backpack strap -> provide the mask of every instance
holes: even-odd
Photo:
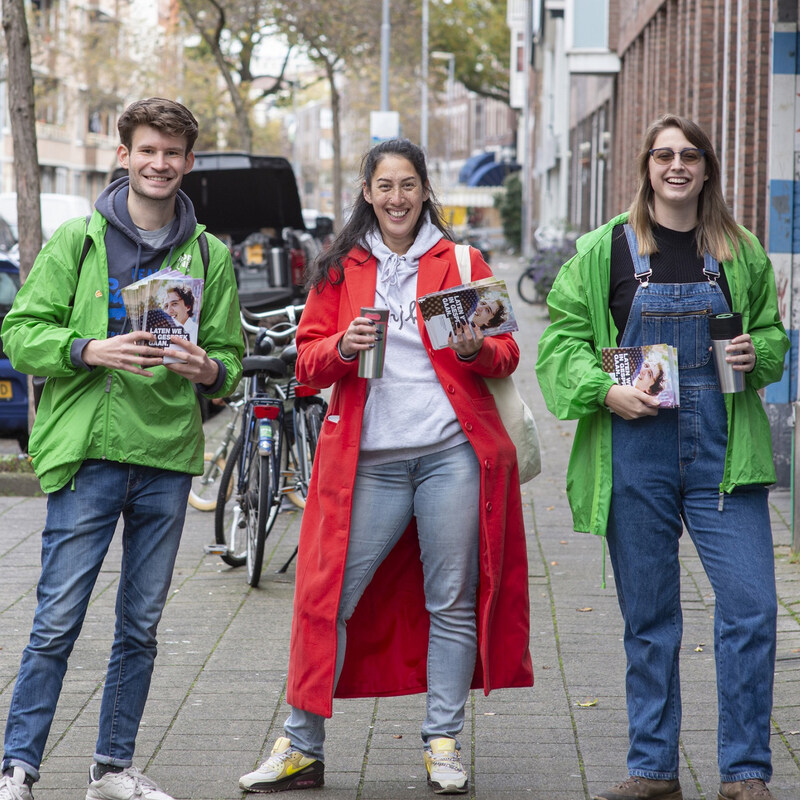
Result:
[[[87,232],[84,238],[82,250],[77,267],[76,284],[79,279],[82,267],[85,260],[92,245],[92,240],[88,233],[88,227],[92,214],[86,216],[86,224]]]
[[[204,280],[206,279],[209,262],[209,250],[208,241],[205,232],[201,232],[198,238],[198,245],[199,247],[204,270]]]

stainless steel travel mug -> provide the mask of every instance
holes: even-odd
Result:
[[[711,339],[713,356],[720,386],[722,393],[735,393],[745,390],[745,377],[744,372],[734,370],[731,364],[726,361],[726,348],[731,340],[743,332],[741,314],[735,312],[718,314],[709,316],[709,330]]]
[[[373,348],[359,352],[359,358],[358,377],[374,379],[382,377],[385,355],[389,310],[385,308],[361,308],[361,315],[375,322],[376,340]]]

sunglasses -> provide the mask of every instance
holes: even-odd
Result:
[[[698,164],[705,155],[705,150],[696,148],[685,148],[679,151],[675,151],[670,148],[657,148],[649,150],[649,153],[656,163],[663,166],[667,166],[672,164],[677,154],[683,164],[689,166]]]

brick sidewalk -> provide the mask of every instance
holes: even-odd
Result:
[[[608,588],[602,588],[603,552],[598,538],[572,532],[563,481],[575,424],[559,422],[545,411],[533,373],[537,339],[545,324],[544,309],[517,303],[523,359],[517,379],[535,412],[543,444],[544,473],[523,489],[529,546],[532,654],[537,685],[532,689],[472,693],[462,740],[465,761],[472,768],[470,796],[482,800],[584,800],[624,776],[627,747],[622,626],[608,564]],[[301,512],[282,512],[268,541],[268,561],[260,588],[250,590],[243,569],[233,570],[202,550],[213,538],[213,516],[190,508],[173,584],[159,632],[159,658],[137,746],[136,763],[179,800],[239,800],[238,777],[264,759],[288,712],[284,699],[294,573],[274,574],[296,545]],[[336,701],[328,732],[325,789],[310,796],[331,800],[395,800],[433,797],[426,785],[419,735],[425,698],[414,697]],[[116,542],[102,570],[82,634],[72,656],[35,795],[37,800],[82,800],[94,746],[102,683],[109,650],[120,553]],[[716,712],[712,631],[713,595],[687,536],[681,550],[684,644],[681,662],[684,716],[681,755],[681,779],[685,800],[716,800]],[[771,786],[778,800],[800,800],[800,565],[789,563],[789,492],[772,492],[772,503],[780,611],[773,736],[775,775]],[[5,718],[21,652],[26,644],[33,612],[45,502],[42,498],[0,497],[0,717]],[[227,423],[222,414],[207,424],[211,437]],[[517,272],[497,270],[511,285]]]

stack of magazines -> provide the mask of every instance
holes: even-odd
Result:
[[[485,337],[519,330],[512,308],[506,284],[501,278],[489,277],[419,297],[418,305],[434,349],[441,349],[448,346],[451,336],[456,337],[460,327],[472,324],[481,329]]]
[[[165,268],[121,289],[124,305],[133,330],[151,332],[156,336],[150,346],[162,348],[181,347],[171,341],[171,336],[177,336],[196,344],[204,281],[199,278],[191,278],[180,270]],[[169,363],[179,360],[167,355],[163,363]]]
[[[629,347],[602,348],[602,368],[614,378],[618,384],[634,386],[659,400],[659,407],[668,408],[679,408],[679,372],[676,347],[666,344],[649,345]]]

